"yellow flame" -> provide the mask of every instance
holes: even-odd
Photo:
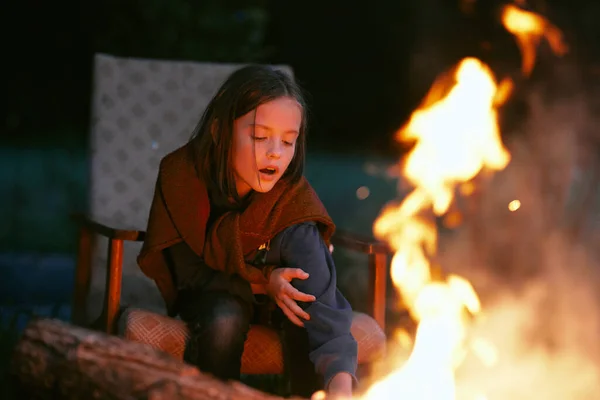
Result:
[[[418,399],[455,400],[454,372],[469,350],[479,358],[484,366],[494,366],[498,360],[498,351],[493,344],[479,337],[467,342],[469,321],[482,310],[479,299],[471,284],[462,277],[452,275],[444,276],[440,266],[434,263],[437,247],[437,229],[431,215],[445,216],[450,225],[460,222],[461,215],[449,215],[456,211],[450,209],[456,191],[468,197],[476,190],[473,180],[482,170],[501,170],[509,163],[510,156],[501,143],[496,109],[506,101],[513,89],[513,81],[506,79],[497,83],[490,69],[478,59],[464,58],[453,72],[442,76],[435,82],[420,108],[414,112],[406,125],[396,133],[399,141],[414,142],[414,147],[401,167],[404,175],[415,188],[399,205],[391,205],[385,208],[374,224],[375,236],[388,242],[395,251],[391,265],[391,277],[401,296],[401,301],[418,324],[415,340],[411,341],[405,332],[398,333],[397,339],[403,347],[413,345],[409,359],[390,375],[370,387],[362,398],[367,400],[392,399],[414,400]],[[529,74],[535,62],[535,49],[541,38],[546,38],[555,54],[564,54],[567,50],[560,31],[543,18],[512,5],[503,8],[502,20],[507,30],[516,36],[523,58],[523,74]],[[509,203],[509,211],[516,211],[522,205],[518,199]],[[486,393],[478,393],[475,400],[486,400]]]
[[[427,215],[432,212],[439,216],[445,214],[452,202],[455,191],[472,192],[470,181],[483,169],[498,170],[506,166],[511,158],[502,145],[498,128],[496,108],[506,96],[500,89],[488,67],[475,58],[466,58],[460,62],[453,74],[445,75],[435,83],[425,104],[412,115],[407,125],[399,131],[397,136],[400,141],[414,141],[415,145],[403,166],[404,174],[415,188],[400,205],[387,207],[375,223],[374,230],[376,236],[387,241],[397,251],[392,259],[391,278],[399,290],[404,304],[418,323],[417,333],[409,359],[401,368],[386,379],[372,386],[365,397],[369,399],[377,399],[393,393],[394,398],[412,399],[417,398],[454,399],[454,371],[464,356],[467,349],[465,345],[469,316],[480,312],[479,299],[468,281],[458,276],[442,276],[441,271],[429,262],[437,250],[437,233],[435,225]]]
[[[563,55],[568,51],[568,47],[564,41],[562,32],[555,26],[551,24],[548,20],[534,13],[523,10],[514,5],[507,5],[503,7],[501,20],[506,29],[515,36],[522,55],[522,71],[525,76],[529,75],[533,69],[536,57],[536,48],[542,38],[547,40],[553,52],[558,55]]]
[[[396,333],[395,335],[395,339],[398,344],[399,344],[401,348],[409,348],[413,345],[413,341],[411,336],[410,335],[407,331],[403,329],[399,329]]]
[[[487,341],[482,338],[475,338],[471,345],[471,350],[475,353],[485,366],[490,367],[494,366],[498,361],[498,352],[495,346],[491,343]]]

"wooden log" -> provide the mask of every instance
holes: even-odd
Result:
[[[26,328],[15,349],[10,371],[17,391],[23,398],[48,399],[159,399],[222,400],[276,400],[281,398],[263,393],[238,382],[223,382],[165,353],[143,344],[78,327],[54,319],[39,319],[31,322]]]

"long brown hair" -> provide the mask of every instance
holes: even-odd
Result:
[[[230,75],[209,103],[194,131],[191,139],[200,178],[205,182],[212,202],[219,205],[240,205],[241,199],[237,192],[233,167],[232,150],[234,127],[234,121],[263,104],[281,97],[291,97],[298,102],[302,110],[302,119],[298,137],[296,143],[294,156],[282,178],[293,183],[297,182],[303,175],[305,158],[307,119],[307,109],[301,88],[290,76],[272,67],[264,65],[249,65],[239,69]]]

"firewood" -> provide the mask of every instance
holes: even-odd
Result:
[[[39,319],[31,322],[26,328],[15,349],[10,370],[15,389],[23,398],[46,399],[134,399],[171,400],[175,399],[206,400],[272,400],[283,399],[251,388],[239,382],[224,382],[200,371],[196,368],[149,346],[76,326],[55,319]]]

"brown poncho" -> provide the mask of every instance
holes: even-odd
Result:
[[[210,210],[210,204],[206,188],[197,173],[191,146],[188,144],[169,154],[161,161],[144,244],[138,257],[138,263],[142,271],[156,283],[164,299],[170,315],[176,298],[176,289],[162,250],[184,240],[196,254],[203,257],[207,265],[230,274],[238,274],[250,283],[266,283],[272,267],[262,270],[246,263],[245,259],[260,246],[291,225],[308,221],[317,221],[324,240],[328,241],[335,229],[334,225],[325,208],[312,188],[304,178],[299,183],[292,185],[283,181],[278,182],[272,190],[266,193],[254,193],[248,207],[243,212],[228,212],[217,220],[206,235],[206,226]]]

